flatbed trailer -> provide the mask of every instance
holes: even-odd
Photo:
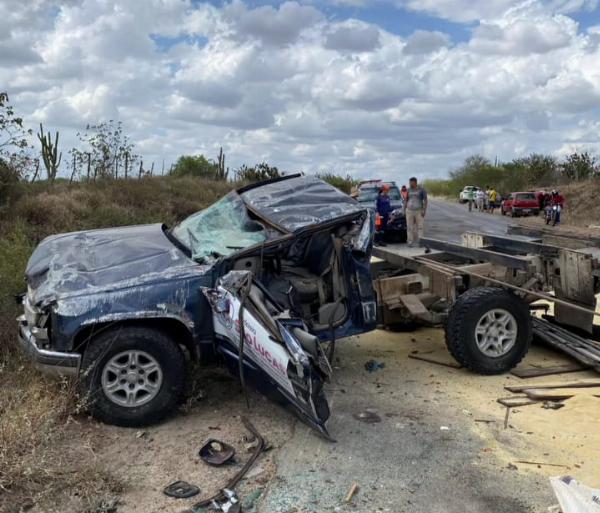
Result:
[[[465,367],[482,374],[504,373],[518,364],[528,351],[534,333],[549,342],[557,340],[557,330],[548,329],[547,323],[552,322],[570,334],[570,343],[579,346],[578,359],[587,366],[600,368],[600,343],[590,339],[596,314],[596,294],[600,292],[600,248],[592,245],[577,249],[545,243],[543,237],[534,239],[515,236],[499,236],[467,231],[462,237],[462,245],[424,237],[419,249],[374,247],[372,270],[378,301],[378,314],[381,325],[391,326],[418,322],[445,327],[447,345],[454,358]],[[532,310],[549,309],[553,305],[553,316],[544,321],[532,320]],[[565,346],[563,350],[575,357]]]

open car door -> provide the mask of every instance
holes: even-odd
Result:
[[[264,393],[282,398],[308,423],[329,438],[325,424],[330,414],[328,404],[323,391],[324,382],[331,374],[331,367],[318,339],[307,331],[303,319],[293,318],[276,303],[253,277],[251,271],[232,271],[218,280],[216,288],[202,290],[212,307],[214,328],[218,351],[225,357],[231,368],[236,368],[244,387],[247,378]]]

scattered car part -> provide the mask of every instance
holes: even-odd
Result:
[[[196,486],[181,480],[172,483],[167,486],[163,491],[164,494],[170,497],[179,499],[183,499],[192,497],[196,495],[200,492],[200,489]]]
[[[266,444],[265,440],[255,427],[247,418],[242,416],[241,420],[246,428],[258,442],[257,446],[249,459],[244,465],[225,485],[218,493],[211,497],[196,503],[191,510],[196,511],[210,505],[215,501],[222,502],[227,501],[228,497],[225,490],[234,490],[239,481],[241,480],[266,448]]]
[[[241,513],[241,503],[235,491],[227,488],[221,489],[221,493],[227,498],[223,500],[214,499],[211,504],[212,509],[225,513]]]
[[[362,422],[370,424],[377,423],[381,422],[381,417],[377,413],[372,410],[365,410],[354,414],[354,418]]]
[[[374,372],[382,369],[386,367],[384,362],[380,362],[373,359],[372,359],[365,362],[364,367],[368,372]]]
[[[219,466],[230,461],[235,456],[235,450],[231,445],[216,439],[209,439],[201,448],[199,452],[200,458],[207,464],[215,466]]]

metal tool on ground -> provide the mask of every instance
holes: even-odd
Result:
[[[193,506],[192,511],[198,511],[205,507],[211,505],[215,500],[219,503],[225,502],[229,499],[225,490],[235,490],[235,487],[253,465],[265,449],[266,445],[264,438],[262,436],[250,421],[245,417],[241,417],[241,421],[249,432],[254,436],[258,443],[254,451],[249,459],[239,471],[231,478],[227,482],[221,490],[211,497],[200,501]]]
[[[231,445],[216,439],[209,439],[201,448],[199,452],[200,458],[206,463],[213,466],[219,466],[231,461],[235,454],[235,450]]]

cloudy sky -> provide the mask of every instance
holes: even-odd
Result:
[[[75,134],[87,124],[110,119],[121,120],[146,162],[167,166],[180,155],[201,153],[214,158],[223,145],[231,167],[264,160],[285,170],[312,172],[328,169],[364,177],[386,177],[404,181],[411,174],[427,177],[443,176],[472,152],[507,160],[535,151],[562,154],[576,148],[600,152],[600,0],[315,0],[279,1],[243,0],[200,2],[192,0],[70,0],[59,2],[40,0],[0,0],[0,90],[7,90],[16,109],[33,129],[41,120],[47,128],[60,130],[65,151],[76,142]]]

